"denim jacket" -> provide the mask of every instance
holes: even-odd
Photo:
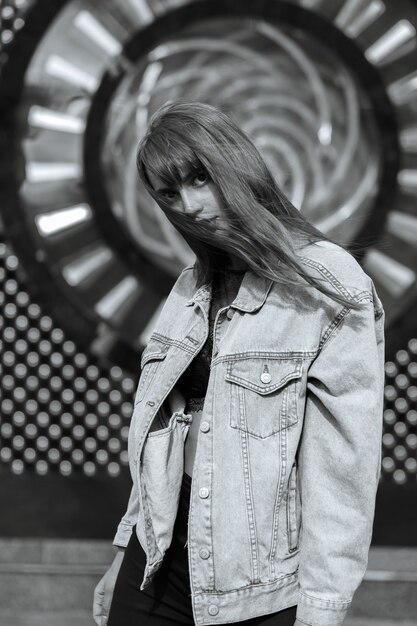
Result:
[[[211,370],[200,426],[193,471],[188,529],[188,556],[193,615],[196,625],[237,622],[297,605],[297,619],[310,626],[340,626],[366,570],[380,473],[384,380],[384,310],[372,281],[352,255],[333,243],[308,244],[299,257],[308,273],[324,281],[328,287],[363,304],[360,310],[345,306],[313,288],[281,285],[247,270],[234,301],[218,311],[215,321]],[[113,544],[126,547],[135,524],[138,539],[147,557],[144,578],[137,585],[142,591],[157,573],[172,538],[184,466],[184,444],[192,417],[184,412],[185,404],[168,405],[177,381],[207,340],[211,282],[196,290],[192,265],[182,270],[163,307],[141,359],[141,373],[136,392],[128,442],[129,463],[133,484],[127,510],[119,525]],[[157,413],[168,415],[168,425],[155,429]]]

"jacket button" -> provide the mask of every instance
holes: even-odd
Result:
[[[226,314],[228,319],[231,320],[233,318],[234,314],[234,310],[230,308],[228,309]]]
[[[208,559],[210,555],[210,554],[209,550],[206,548],[202,548],[199,550],[199,554],[202,559]]]
[[[210,426],[209,422],[205,421],[202,421],[200,425],[200,430],[203,432],[208,432],[210,430]]]
[[[208,609],[208,613],[213,616],[218,614],[219,610],[217,606],[213,604],[214,605],[210,605]]]
[[[199,489],[199,496],[202,498],[207,498],[209,494],[209,489],[205,487],[203,487]]]
[[[268,383],[271,382],[271,374],[267,372],[263,372],[260,377],[262,382],[264,383]]]

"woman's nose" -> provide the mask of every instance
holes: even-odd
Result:
[[[200,212],[203,208],[200,202],[198,202],[193,193],[188,190],[183,188],[179,191],[183,207],[184,212],[192,214],[196,214]]]

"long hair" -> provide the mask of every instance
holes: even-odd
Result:
[[[297,253],[308,243],[325,240],[340,245],[325,235],[306,219],[289,200],[276,183],[260,153],[252,141],[229,116],[213,106],[201,102],[177,101],[163,106],[152,116],[148,128],[137,149],[136,162],[139,175],[147,191],[156,201],[196,255],[195,271],[197,287],[210,281],[214,270],[222,268],[229,252],[241,259],[256,273],[283,285],[303,285],[315,288],[341,304],[357,309],[361,306],[358,302],[333,291],[327,285],[327,280],[309,275]],[[214,234],[213,227],[170,208],[152,187],[147,173],[155,174],[167,187],[174,188],[199,170],[207,173],[219,193],[227,227],[218,226]]]

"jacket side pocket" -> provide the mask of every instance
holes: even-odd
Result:
[[[289,553],[294,552],[298,549],[299,525],[299,521],[300,515],[297,488],[297,464],[294,462],[289,479],[287,502],[287,527],[288,549]]]

